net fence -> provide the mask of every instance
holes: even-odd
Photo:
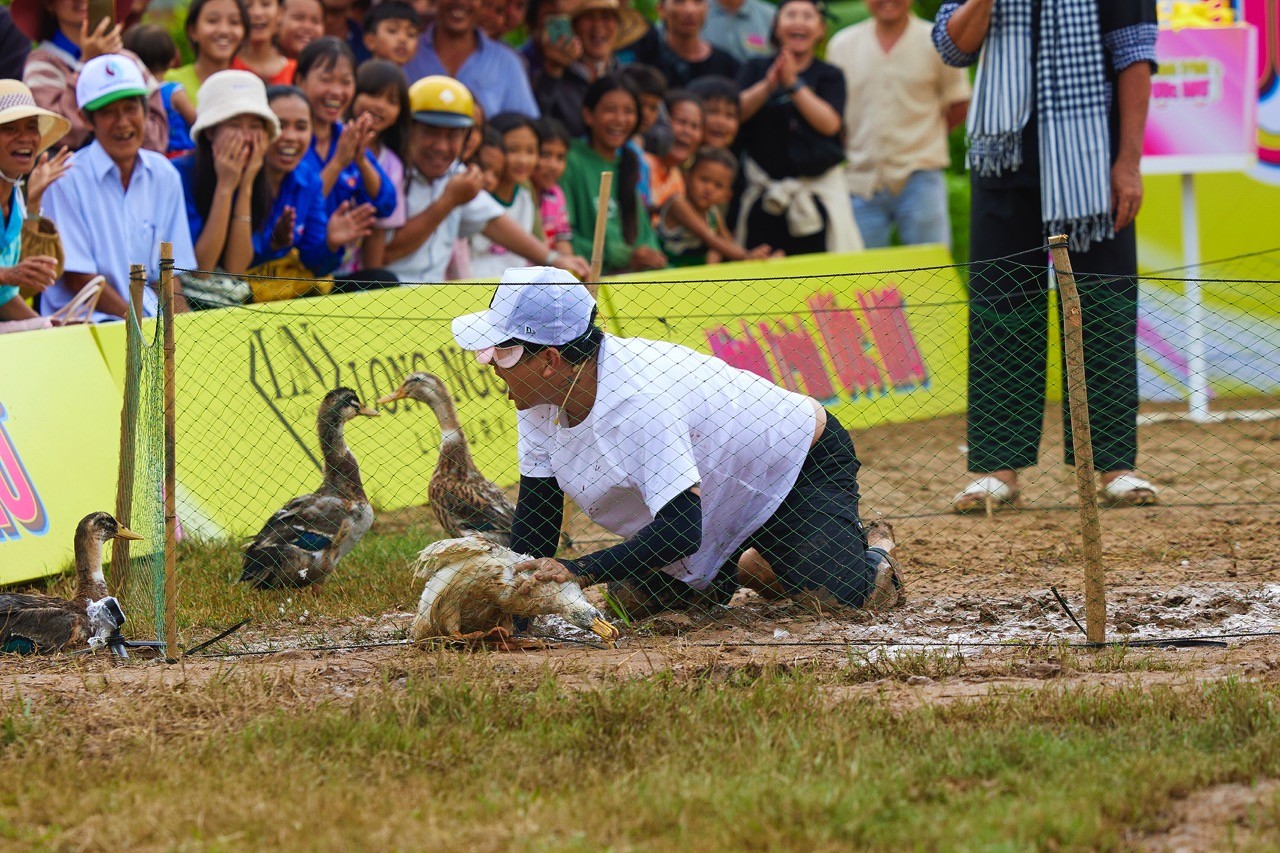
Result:
[[[750,279],[680,279],[680,272],[606,282],[598,290],[599,323],[610,337],[600,359],[627,382],[601,381],[583,445],[578,424],[543,421],[525,462],[546,472],[555,467],[569,499],[549,498],[560,536],[521,538],[589,573],[588,604],[633,642],[668,634],[715,643],[983,644],[1083,639],[1070,614],[1083,618],[1081,521],[1067,434],[1058,299],[1044,248],[985,267],[944,265],[885,270],[876,256],[838,273],[795,272],[784,262],[754,265]],[[500,376],[455,344],[452,319],[490,306],[493,283],[455,283],[391,289],[197,313],[178,324],[178,385],[179,628],[187,644],[208,635],[232,612],[262,627],[245,650],[486,630],[498,624],[518,582],[476,555],[427,546],[472,530],[506,544],[520,474],[515,407]],[[1280,249],[1139,277],[1076,274],[1083,307],[1091,428],[1099,471],[1133,469],[1146,485],[1123,482],[1100,498],[1110,640],[1224,636],[1269,630],[1280,614],[1280,311]],[[876,521],[888,521],[905,594],[891,610],[849,606],[877,600]],[[561,639],[591,640],[592,615],[567,599],[551,601],[530,630]],[[828,437],[800,447],[787,424],[809,423],[775,387],[817,399],[852,449]],[[689,527],[663,517],[662,507],[702,514],[702,548],[717,555],[712,567],[683,541],[643,542],[634,535],[651,519],[664,536],[686,536]],[[504,377],[532,369],[548,395],[575,380],[575,368],[533,348]],[[979,494],[961,514],[956,500],[976,479],[1017,467],[1016,493]],[[677,471],[691,457],[701,491],[692,509],[665,491],[689,486]],[[675,573],[708,586],[695,594],[651,563],[693,553]],[[417,394],[386,401],[414,373],[428,374]],[[369,509],[363,508],[341,448],[350,448]],[[625,542],[634,550],[627,560],[588,556]],[[1190,411],[1187,399],[1197,383],[1208,397],[1207,411]],[[724,363],[766,381],[726,378]],[[688,346],[713,362],[646,342]],[[855,452],[858,525],[851,513]],[[1200,309],[1188,305],[1189,284],[1199,291]],[[440,589],[420,600],[428,579]]]

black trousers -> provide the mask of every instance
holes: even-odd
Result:
[[[968,415],[969,471],[983,473],[1035,465],[1042,431],[1046,387],[1048,278],[1038,187],[993,189],[972,181]],[[1136,339],[1138,285],[1135,230],[1132,223],[1113,238],[1095,243],[1085,252],[1070,252],[1082,304],[1085,373],[1095,464],[1100,472],[1135,468],[1137,451],[1136,417],[1138,404]],[[1069,415],[1063,406],[1067,464],[1073,463]]]

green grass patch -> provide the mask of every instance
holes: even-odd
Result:
[[[1208,785],[1280,776],[1280,720],[1275,687],[1229,681],[1202,686],[1038,691],[908,710],[853,695],[790,671],[765,672],[737,684],[673,671],[659,677],[575,691],[549,671],[521,671],[495,657],[409,654],[352,702],[321,700],[287,675],[235,674],[130,703],[99,702],[100,710],[26,703],[5,708],[0,731],[0,773],[22,781],[0,794],[0,828],[15,842],[53,847],[88,846],[109,837],[113,846],[462,848],[585,849],[697,845],[699,849],[1115,848],[1128,845],[1126,832],[1160,830],[1173,799]],[[109,677],[84,681],[90,692],[111,690]]]

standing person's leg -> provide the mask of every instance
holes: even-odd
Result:
[[[818,209],[823,221],[823,228],[815,234],[801,237],[791,235],[785,214],[772,214],[765,210],[761,199],[748,213],[746,227],[747,239],[745,245],[752,246],[766,244],[776,250],[781,249],[787,256],[826,252],[826,234],[828,219],[826,210],[817,202]]]
[[[859,465],[850,435],[830,412],[823,433],[807,457],[795,485],[777,511],[749,540],[768,564],[773,578],[769,584],[792,596],[856,607],[873,603],[881,610],[899,602],[901,582],[887,556],[893,545],[886,528],[878,530],[877,547],[868,548],[867,535],[858,517],[858,490],[856,476]]]
[[[1129,474],[1136,467],[1138,391],[1136,344],[1138,288],[1135,227],[1131,224],[1112,239],[1093,243],[1087,252],[1070,254],[1081,299],[1084,346],[1085,383],[1088,394],[1091,436],[1096,470],[1102,473],[1104,486],[1116,474]],[[1155,501],[1155,489],[1148,482],[1131,480],[1103,498],[1112,502],[1149,503]],[[1075,464],[1069,412],[1064,405],[1063,418],[1067,464]]]
[[[912,245],[938,243],[951,248],[951,237],[946,178],[942,170],[926,170],[913,173],[894,200],[894,215],[902,245]]]
[[[738,589],[737,558],[727,561],[705,589],[698,590],[660,570],[654,570],[619,581],[611,581],[607,587],[610,599],[632,619],[644,619],[664,611],[704,610],[726,605]]]
[[[1043,422],[1047,357],[1047,274],[1037,190],[1024,188],[994,190],[981,187],[975,179],[972,186],[971,256],[969,299],[968,470],[982,475],[954,500],[955,509],[962,511],[980,508],[990,497],[1000,504],[1016,497],[1016,470],[1036,463]]]
[[[893,198],[885,189],[874,193],[872,197],[866,199],[856,195],[851,196],[852,209],[858,229],[861,233],[865,247],[869,249],[889,246],[892,221],[891,207]]]

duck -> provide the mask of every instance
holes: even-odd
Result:
[[[103,544],[112,539],[142,540],[142,536],[122,525],[108,512],[94,512],[84,517],[77,525],[74,537],[76,585],[72,599],[37,594],[0,593],[0,650],[46,654],[87,647],[95,649],[102,647],[124,622],[125,618],[117,599],[109,595],[103,571]]]
[[[576,582],[537,581],[532,571],[515,571],[515,565],[530,559],[486,538],[473,535],[434,542],[421,551],[413,567],[415,578],[426,580],[408,636],[415,645],[437,637],[468,641],[496,639],[501,644],[513,635],[513,618],[553,614],[612,643],[620,633],[588,599]]]
[[[244,552],[240,580],[258,589],[301,588],[322,582],[332,574],[340,560],[352,550],[372,525],[374,513],[363,488],[358,462],[344,440],[344,424],[357,416],[376,417],[380,412],[363,405],[353,389],[340,387],[326,393],[318,409],[317,429],[324,467],[322,484],[316,492],[295,498],[271,516]]]
[[[440,425],[441,435],[438,460],[428,486],[428,501],[439,523],[449,537],[457,538],[476,534],[505,547],[510,545],[515,507],[504,491],[481,473],[474,463],[466,437],[461,428],[451,394],[442,379],[430,373],[416,372],[407,376],[396,391],[379,399],[379,406],[407,398],[424,403],[432,409]]]

